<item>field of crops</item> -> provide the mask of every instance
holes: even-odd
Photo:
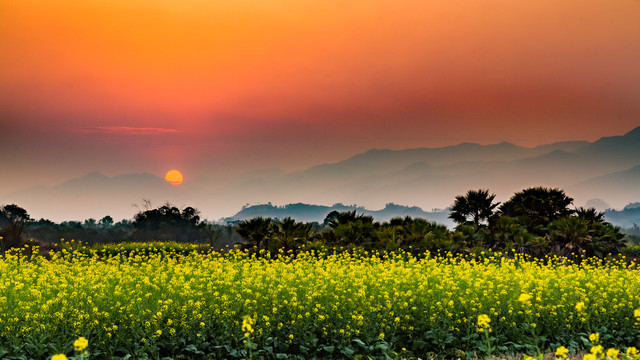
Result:
[[[49,256],[6,255],[0,262],[0,357],[44,358],[57,353],[73,355],[73,343],[80,337],[88,339],[88,351],[93,359],[130,356],[137,358],[244,358],[348,358],[359,356],[403,358],[424,357],[432,353],[448,357],[483,356],[489,351],[535,355],[539,351],[553,351],[563,345],[572,352],[590,347],[589,334],[598,333],[601,345],[624,350],[639,343],[640,274],[633,263],[585,261],[578,265],[556,258],[536,262],[497,256],[468,260],[448,256],[417,259],[404,254],[388,255],[366,254],[362,255],[309,253],[272,259],[265,254],[257,257],[238,252],[224,254],[198,251],[197,247],[163,246],[157,243],[89,248],[67,247]]]

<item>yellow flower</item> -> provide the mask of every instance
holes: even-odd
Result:
[[[68,359],[65,354],[56,354],[51,357],[51,360],[68,360]]]
[[[599,333],[593,333],[589,335],[589,339],[591,343],[595,344],[599,342]]]
[[[254,331],[254,329],[252,327],[252,318],[246,315],[243,317],[242,330],[243,332],[248,333],[253,333]],[[247,337],[248,337],[246,334],[244,335]]]
[[[477,323],[480,328],[489,328],[491,320],[489,316],[485,314],[482,314],[478,316],[478,320]]]
[[[593,354],[586,354],[583,356],[583,360],[597,360],[597,357]]]
[[[595,355],[600,354],[603,352],[603,348],[602,345],[595,345],[597,346],[593,346],[590,350],[591,353]]]
[[[634,317],[640,319],[640,309],[636,309],[635,311],[634,309]]]
[[[609,348],[610,349],[607,349],[606,354],[609,358],[610,357],[614,359],[617,359],[619,352],[620,351],[614,348]]]
[[[636,357],[639,353],[638,349],[637,349],[634,347],[628,347],[626,351],[626,355],[629,357]]]
[[[578,312],[582,312],[586,307],[584,303],[584,302],[581,301],[576,304],[575,308]]]
[[[88,340],[87,339],[83,337],[79,337],[76,341],[75,339],[74,343],[73,343],[75,351],[82,351],[87,348],[88,344]]]
[[[565,358],[566,358],[569,352],[569,351],[566,347],[562,346],[561,346],[557,348],[555,353],[556,357]]]
[[[519,296],[518,301],[524,304],[529,304],[531,300],[532,296],[529,294],[524,293]]]

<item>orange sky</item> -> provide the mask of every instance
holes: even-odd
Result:
[[[95,170],[110,174],[149,171],[161,176],[170,168],[186,168],[185,174],[212,175],[275,167],[291,170],[339,160],[372,148],[435,147],[467,141],[486,143],[505,141],[527,146],[572,139],[594,140],[601,136],[622,134],[640,124],[640,2],[636,0],[365,0],[338,1],[332,0],[0,0],[0,147],[2,168],[11,170],[4,180],[5,188],[59,181]]]

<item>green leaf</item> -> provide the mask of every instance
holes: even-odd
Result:
[[[357,339],[353,339],[353,342],[358,345],[362,347],[366,347],[366,345],[362,340],[355,338]]]
[[[323,346],[322,349],[330,353],[333,353],[335,349],[335,347],[333,346]]]
[[[288,355],[283,353],[278,353],[277,355],[276,353],[276,358],[279,359],[284,359],[288,358]]]
[[[185,350],[191,352],[195,354],[201,355],[205,353],[201,351],[193,344],[190,344],[186,346]]]
[[[376,350],[387,351],[389,348],[388,344],[384,343],[380,343],[375,346],[375,348]]]
[[[351,356],[355,354],[355,350],[348,346],[341,351],[344,355],[349,356]]]

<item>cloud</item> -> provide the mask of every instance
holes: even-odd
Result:
[[[77,128],[76,131],[87,133],[98,133],[112,135],[133,135],[137,136],[141,135],[146,136],[150,136],[168,134],[174,134],[182,132],[180,130],[167,128],[149,127],[141,127],[119,126],[99,126],[97,127],[85,127]]]

